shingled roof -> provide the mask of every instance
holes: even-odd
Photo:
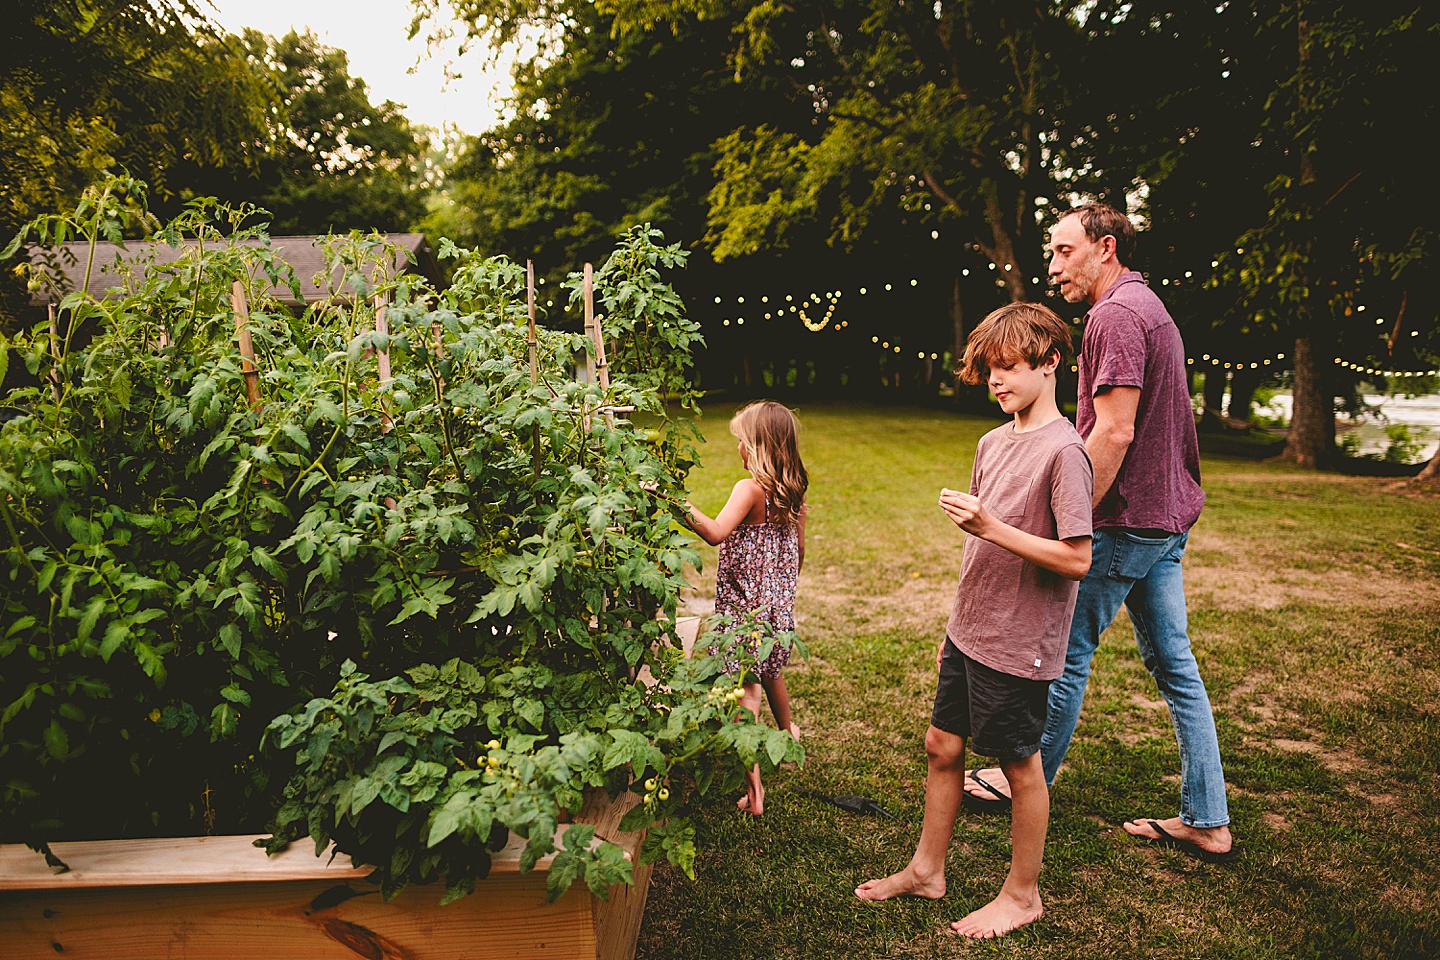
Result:
[[[302,307],[318,300],[345,293],[342,274],[338,269],[327,275],[321,236],[278,236],[268,239],[277,259],[289,265],[300,283],[303,300],[297,301],[289,286],[277,286],[268,291],[271,297],[293,307]],[[131,241],[123,245],[102,240],[96,244],[94,264],[87,292],[97,299],[125,285],[142,264],[162,265],[174,262],[198,245],[198,241],[186,239],[179,248],[150,241]],[[424,235],[417,233],[394,233],[381,235],[396,249],[394,271],[419,273],[441,286],[442,274]],[[75,240],[64,245],[58,257],[42,259],[50,270],[63,276],[62,288],[67,292],[77,290],[83,282],[89,253],[89,242]],[[31,299],[31,307],[44,307],[51,298],[42,291]],[[39,251],[31,249],[31,262],[41,262]],[[241,242],[246,246],[261,247],[260,239]]]

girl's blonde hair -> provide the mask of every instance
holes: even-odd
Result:
[[[730,420],[730,431],[743,444],[750,471],[765,491],[773,509],[772,520],[790,526],[798,522],[808,486],[808,476],[798,451],[798,422],[792,411],[777,402],[760,399],[742,406]]]

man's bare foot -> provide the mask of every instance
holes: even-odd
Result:
[[[1037,890],[1032,890],[1027,897],[1018,898],[1003,889],[1001,893],[989,903],[950,925],[958,934],[977,939],[988,939],[1002,936],[1024,925],[1040,919],[1043,915],[1043,906]]]
[[[985,768],[968,772],[964,780],[964,789],[966,793],[982,800],[992,802],[998,799],[995,794],[983,784],[976,780],[975,775],[988,784],[1005,797],[1009,798],[1011,793],[1007,778],[999,768]]]
[[[764,799],[765,791],[762,785],[756,790],[749,792],[737,800],[738,809],[756,816],[762,815],[764,811]]]
[[[1191,844],[1212,855],[1223,856],[1230,853],[1233,847],[1233,839],[1228,826],[1209,828],[1199,828],[1188,826],[1177,816],[1165,820],[1155,821],[1171,839]],[[1148,818],[1124,822],[1123,829],[1133,837],[1164,842],[1167,838],[1159,834],[1151,827]]]
[[[788,728],[788,731],[797,742],[801,740],[801,733],[797,724],[792,721]]]
[[[921,877],[910,863],[904,870],[884,878],[867,881],[855,889],[855,894],[859,899],[877,902],[901,896],[913,896],[931,899],[940,899],[945,895],[946,887],[943,872],[928,878]]]

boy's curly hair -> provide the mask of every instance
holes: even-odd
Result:
[[[969,334],[965,351],[955,373],[968,384],[977,385],[987,381],[992,367],[1008,368],[1024,361],[1035,367],[1045,362],[1052,354],[1058,352],[1061,364],[1069,358],[1072,347],[1071,332],[1066,322],[1050,309],[1040,304],[1017,301],[993,311]]]

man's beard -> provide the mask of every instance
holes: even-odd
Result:
[[[1063,296],[1069,302],[1076,303],[1088,300],[1091,293],[1101,273],[1101,265],[1098,258],[1090,258],[1080,265],[1073,267],[1070,272],[1070,281],[1063,289]]]

